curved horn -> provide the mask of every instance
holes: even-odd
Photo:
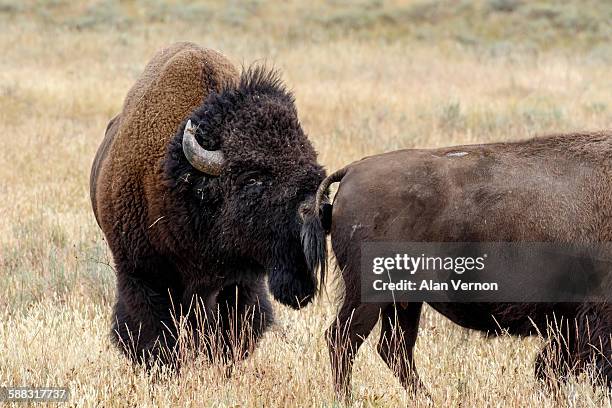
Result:
[[[220,175],[224,162],[224,155],[220,150],[210,151],[201,147],[195,138],[195,128],[189,119],[184,130],[182,144],[184,155],[192,166],[201,172],[216,176]]]

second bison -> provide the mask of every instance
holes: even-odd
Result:
[[[407,389],[414,390],[421,386],[413,358],[422,305],[416,301],[400,305],[393,302],[369,303],[361,295],[362,244],[376,242],[418,242],[422,243],[465,242],[535,242],[590,244],[612,242],[612,170],[609,163],[612,153],[612,132],[551,135],[521,142],[477,145],[425,150],[403,150],[365,158],[329,176],[318,189],[317,208],[322,204],[321,216],[310,215],[306,221],[318,225],[319,232],[330,227],[332,245],[345,285],[345,294],[335,322],[327,332],[336,392],[342,397],[349,396],[351,371],[355,354],[378,321],[383,320],[377,351]],[[603,301],[596,303],[483,303],[429,302],[434,309],[461,326],[490,333],[503,331],[520,336],[548,333],[549,325],[554,324],[556,330],[536,360],[536,375],[551,385],[566,379],[568,374],[593,369],[598,379],[610,387],[612,383],[612,305]],[[324,201],[328,187],[335,182],[340,182],[331,213]]]

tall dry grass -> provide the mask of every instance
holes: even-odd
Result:
[[[154,51],[174,41],[189,40],[223,52],[239,65],[265,60],[279,67],[296,96],[301,120],[329,171],[364,156],[394,149],[519,139],[546,132],[609,128],[612,123],[612,51],[607,24],[611,12],[606,2],[570,3],[558,6],[542,1],[526,3],[518,1],[442,2],[361,1],[349,7],[342,1],[274,4],[256,1],[223,5],[212,3],[115,1],[0,1],[0,385],[69,386],[72,406],[335,406],[323,333],[335,315],[334,287],[326,298],[298,313],[276,305],[277,322],[249,359],[237,365],[231,377],[201,357],[187,363],[178,377],[162,373],[154,377],[137,367],[131,367],[107,339],[114,293],[114,274],[108,249],[91,213],[88,195],[89,167],[108,120],[120,109],[123,97]],[[533,378],[533,360],[543,339],[487,338],[457,327],[427,308],[424,314],[416,349],[416,363],[436,406],[610,406],[610,398],[581,378],[574,378],[556,395],[547,394]],[[407,396],[368,341],[357,356],[353,385],[355,406],[426,405],[426,400]]]

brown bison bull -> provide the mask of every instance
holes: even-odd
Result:
[[[113,318],[113,338],[125,353],[138,362],[159,358],[164,363],[174,363],[178,354],[176,320],[185,317],[193,329],[194,343],[208,346],[214,340],[217,351],[230,360],[246,356],[252,343],[258,339],[273,319],[265,278],[275,300],[296,308],[308,303],[316,293],[317,277],[308,266],[317,263],[312,257],[323,252],[302,248],[301,235],[312,236],[303,224],[303,214],[311,209],[316,189],[325,176],[324,170],[316,162],[316,153],[300,125],[292,94],[286,90],[277,73],[259,67],[246,70],[241,75],[223,55],[190,43],[178,43],[157,53],[127,95],[122,111],[110,122],[93,164],[91,175],[91,196],[94,213],[112,251],[117,277],[117,295]],[[195,304],[202,306],[204,317],[192,313]]]
[[[329,176],[318,189],[318,209],[331,183],[340,182],[329,221],[329,206],[324,204],[318,217],[314,216],[307,222],[318,223],[319,232],[330,222],[332,247],[345,284],[345,295],[336,319],[327,332],[336,393],[348,397],[353,359],[360,346],[382,315],[382,329],[377,351],[406,388],[413,391],[421,385],[413,359],[422,303],[409,303],[397,308],[393,303],[371,304],[360,300],[360,265],[361,243],[368,241],[433,242],[612,242],[612,133],[603,132],[549,136],[520,142],[463,146],[430,150],[402,150],[365,158]],[[457,324],[467,328],[493,333],[505,330],[514,335],[547,334],[547,325],[554,320],[559,324],[559,336],[551,336],[536,360],[536,376],[550,383],[550,371],[554,383],[593,364],[598,377],[610,386],[612,379],[611,355],[612,307],[607,303],[431,303],[433,308]],[[320,232],[312,236],[313,241],[321,236]]]

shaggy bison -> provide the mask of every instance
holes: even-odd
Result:
[[[276,73],[260,67],[248,69],[240,75],[230,62],[219,53],[188,43],[178,43],[157,53],[129,92],[120,113],[110,121],[92,167],[91,178],[91,196],[94,213],[112,251],[117,277],[117,292],[112,331],[115,340],[130,357],[139,362],[151,362],[151,356],[165,363],[176,363],[176,317],[187,317],[186,321],[203,329],[194,331],[194,342],[206,345],[208,336],[198,336],[202,331],[221,341],[222,354],[230,360],[244,357],[249,349],[235,346],[237,336],[244,335],[257,339],[273,320],[265,279],[275,299],[296,309],[307,304],[317,291],[317,275],[307,265],[317,263],[308,257],[317,253],[302,249],[302,214],[308,212],[317,188],[325,175],[314,150],[299,123],[292,94],[287,91]],[[193,313],[195,298],[204,311],[205,323]]]
[[[421,242],[520,242],[599,243],[612,241],[612,132],[548,136],[520,142],[463,146],[430,150],[402,150],[362,159],[329,176],[319,187],[316,208],[322,208],[320,215],[310,214],[306,222],[317,225],[317,233],[312,234],[313,246],[327,228],[331,229],[332,247],[344,280],[345,295],[336,319],[327,332],[336,393],[344,397],[349,395],[351,369],[355,354],[382,315],[382,329],[378,347],[380,355],[407,389],[414,390],[421,385],[413,360],[413,350],[417,336],[422,303],[364,303],[360,297],[360,258],[362,242],[380,241]],[[503,329],[514,335],[548,334],[547,325],[554,321],[558,329],[555,336],[551,336],[536,360],[536,375],[550,385],[592,365],[598,378],[610,386],[612,379],[612,307],[607,303],[584,303],[431,303],[434,309],[461,326],[494,334]],[[329,205],[324,203],[328,187],[335,182],[340,182],[329,220]]]

